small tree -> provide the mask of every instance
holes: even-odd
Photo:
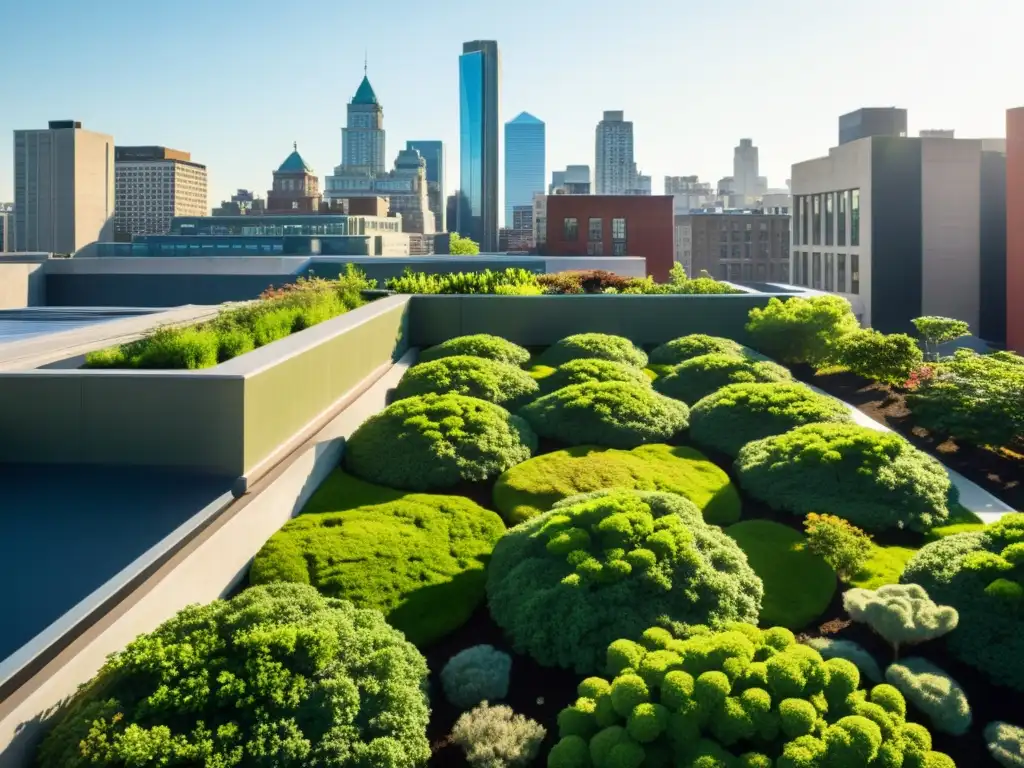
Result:
[[[796,297],[783,301],[773,297],[765,307],[751,309],[746,327],[757,349],[783,363],[806,363],[818,368],[836,362],[843,338],[860,327],[848,301],[839,296],[822,295],[805,298]]]
[[[938,359],[938,345],[950,341],[969,335],[970,331],[969,325],[964,321],[938,316],[923,316],[912,320],[915,327],[925,344],[925,352],[927,359],[934,361]]]
[[[823,558],[828,565],[833,569],[842,581],[848,581],[859,572],[866,561],[870,558],[873,547],[872,539],[867,533],[843,519],[832,515],[809,513],[804,522],[807,537],[807,547],[809,551]]]
[[[853,621],[866,624],[892,646],[896,658],[902,645],[919,643],[938,638],[957,628],[959,617],[957,610],[953,607],[937,605],[928,595],[924,588],[916,584],[900,585],[885,585],[877,590],[857,589],[848,590],[843,596],[843,606]]]
[[[905,384],[914,372],[923,363],[923,357],[916,340],[905,334],[884,334],[872,329],[854,331],[844,338],[840,351],[841,363],[850,369],[855,374],[893,386]]]
[[[480,251],[479,244],[468,237],[461,236],[453,231],[450,235],[450,245],[449,249],[450,255],[479,255]]]

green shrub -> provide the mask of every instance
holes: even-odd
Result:
[[[928,717],[935,729],[957,736],[965,734],[970,728],[972,720],[971,710],[966,695],[957,682],[939,668],[922,658],[908,658],[887,668],[885,675],[888,682],[899,690],[911,704]]]
[[[504,289],[527,288],[538,287],[537,274],[521,268],[508,268],[500,271],[486,270],[475,272],[441,273],[436,274],[414,273],[407,268],[401,277],[388,279],[385,284],[386,289],[405,294],[492,294],[503,293]]]
[[[881,670],[876,660],[861,646],[853,641],[833,639],[822,637],[808,638],[803,642],[820,653],[825,660],[836,658],[844,659],[854,664],[858,669],[862,676],[875,683],[881,683],[883,679]]]
[[[395,488],[414,490],[450,487],[465,481],[482,481],[498,475],[512,466],[529,458],[536,448],[536,437],[525,422],[498,406],[479,399],[455,394],[438,395],[431,394],[399,400],[371,417],[354,432],[346,444],[344,458],[346,469],[368,481]]]
[[[949,515],[947,503],[953,491],[946,471],[938,461],[917,449],[898,435],[852,424],[809,424],[779,435],[748,443],[740,452],[736,462],[737,475],[742,487],[772,507],[802,516],[814,511],[825,510],[869,531],[903,528],[922,532],[943,522]]]
[[[676,765],[686,768],[772,768],[771,755],[779,755],[775,768],[837,768],[953,766],[948,757],[931,751],[931,736],[923,726],[906,722],[906,701],[891,685],[876,685],[869,691],[861,689],[858,668],[842,659],[825,660],[811,648],[796,643],[792,633],[779,627],[763,630],[737,623],[717,632],[702,631],[680,641],[661,628],[644,631],[639,642],[622,638],[607,647],[605,678],[589,677],[578,686],[576,702],[562,711],[558,718],[560,740],[549,754],[548,768],[608,768]]]
[[[454,338],[422,351],[419,355],[418,361],[422,363],[447,357],[467,355],[489,359],[522,367],[530,358],[530,354],[527,350],[500,337],[487,334],[474,334]]]
[[[440,358],[413,366],[405,374],[396,389],[396,397],[401,398],[432,393],[440,394],[451,393],[475,397],[510,408],[527,400],[538,392],[538,384],[528,373],[516,366],[490,359],[465,355]]]
[[[687,428],[689,411],[686,405],[657,393],[645,385],[620,382],[589,382],[563,388],[538,399],[521,409],[520,414],[538,435],[572,445],[596,445],[620,448],[632,448],[642,444],[667,441]]]
[[[993,722],[986,726],[984,736],[989,752],[995,761],[1005,768],[1024,768],[1024,728],[1003,722]]]
[[[279,584],[249,589],[230,600],[186,608],[151,633],[139,636],[120,652],[111,656],[93,681],[80,690],[43,741],[36,759],[41,768],[80,768],[100,766],[214,765],[226,768],[257,766],[376,766],[380,768],[416,768],[431,755],[426,734],[429,708],[424,694],[428,669],[422,655],[375,611],[358,609],[344,601],[324,598],[308,585]]]
[[[719,624],[730,620],[757,621],[763,588],[737,545],[717,528],[706,524],[696,506],[675,494],[628,491],[610,491],[568,498],[548,512],[532,518],[507,532],[496,546],[488,569],[487,592],[491,615],[519,652],[527,653],[543,665],[569,667],[585,674],[599,670],[607,644],[616,638],[636,636],[662,616],[679,622]]]
[[[875,546],[871,547],[868,559],[864,562],[862,566],[847,582],[852,587],[868,589],[876,589],[887,584],[898,584],[907,562],[916,554],[917,549],[913,548],[897,546]]]
[[[218,362],[223,362],[253,350],[256,346],[254,335],[242,328],[230,328],[218,333],[218,349],[217,356]]]
[[[762,361],[735,355],[713,353],[693,358],[673,367],[655,381],[654,386],[658,392],[691,405],[727,385],[745,383],[792,382],[792,377],[788,370],[770,361]]]
[[[553,294],[596,294],[603,293],[611,289],[615,291],[620,291],[626,288],[631,282],[631,278],[625,277],[603,270],[574,270],[538,275],[538,283],[544,287],[546,293]]]
[[[692,334],[674,339],[655,348],[650,355],[651,364],[668,365],[677,365],[692,358],[714,353],[742,356],[746,353],[746,348],[730,339],[702,334]]]
[[[510,656],[489,645],[478,645],[463,650],[450,658],[441,672],[441,681],[446,699],[455,706],[464,710],[475,706],[484,701],[494,701],[504,699],[507,694],[512,662]]]
[[[810,512],[805,519],[804,524],[807,537],[807,547],[809,551],[823,558],[843,581],[847,581],[857,574],[870,558],[875,549],[870,536],[860,529],[843,519],[833,515],[822,515]]]
[[[872,329],[861,329],[848,334],[844,337],[839,349],[840,363],[854,373],[860,376],[894,386],[902,386],[923,363],[923,355],[915,339],[905,334],[883,334]]]
[[[1024,570],[1017,555],[1020,543],[1024,543],[1024,514],[1008,514],[982,531],[952,535],[927,544],[910,560],[901,578],[901,582],[920,584],[933,599],[956,609],[960,618],[958,626],[947,638],[948,649],[962,661],[982,671],[995,683],[1024,692],[1024,599],[992,586],[1002,581],[1024,584]]]
[[[464,750],[467,761],[472,768],[513,768],[530,765],[538,753],[547,730],[536,722],[514,712],[509,706],[492,706],[484,701],[480,706],[460,716],[452,731],[452,741]]]
[[[558,367],[572,360],[579,359],[599,359],[622,363],[643,369],[647,363],[647,356],[640,348],[624,337],[599,333],[583,333],[569,336],[557,342],[546,350],[539,359],[539,363],[554,367]]]
[[[692,448],[663,445],[646,445],[627,451],[588,446],[582,446],[540,455],[510,469],[499,477],[493,492],[494,506],[508,522],[516,524],[548,510],[557,502],[574,495],[610,488],[678,493],[701,509],[706,523],[726,526],[739,520],[741,509],[740,498],[728,475],[702,454]]]
[[[748,442],[783,433],[796,427],[811,423],[845,423],[853,421],[849,409],[837,399],[815,392],[805,385],[796,383],[743,383],[727,385],[699,400],[691,408],[690,435],[695,442],[733,456]]]
[[[544,393],[549,393],[567,386],[590,382],[616,381],[651,386],[651,380],[644,370],[628,364],[593,358],[579,358],[565,363],[540,379],[541,388]]]
[[[902,646],[924,642],[946,635],[956,628],[959,618],[955,608],[937,605],[920,585],[912,584],[900,585],[894,584],[880,587],[876,590],[852,589],[843,594],[844,608],[853,621],[866,624],[892,646],[897,656]]]
[[[806,298],[794,297],[784,301],[773,297],[765,307],[751,309],[746,327],[756,349],[783,363],[807,363],[818,368],[838,361],[842,337],[860,328],[848,300],[831,294]]]
[[[969,335],[970,331],[968,323],[960,320],[938,316],[924,316],[916,318],[912,322],[925,344],[925,350],[931,360],[938,360],[938,345]]]
[[[764,584],[764,595],[760,616],[760,625],[779,625],[795,630],[801,629],[823,614],[830,604],[836,588],[836,576],[822,558],[808,551],[804,537],[790,527],[766,520],[750,520],[735,524],[726,529],[726,533],[737,542],[746,555],[751,567]]]

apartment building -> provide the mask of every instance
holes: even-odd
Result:
[[[675,216],[677,259],[691,276],[696,276],[705,271],[713,277],[738,282],[789,282],[790,240],[790,216],[781,214],[769,213],[758,210],[708,210]]]
[[[128,240],[137,235],[160,235],[169,233],[171,220],[176,216],[202,216],[208,214],[207,168],[203,165],[192,162],[190,153],[158,146],[124,146],[115,148],[115,202],[114,221],[115,239]]]

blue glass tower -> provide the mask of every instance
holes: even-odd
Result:
[[[508,227],[512,226],[513,214],[513,206],[533,206],[533,194],[545,191],[545,123],[527,112],[522,112],[515,118],[505,124],[505,211],[504,226]]]
[[[499,152],[499,110],[500,68],[498,48],[496,41],[472,41],[464,44],[459,64],[460,102],[460,192],[456,230],[462,235],[478,242],[482,252],[493,252],[497,251]]]
[[[445,222],[445,163],[444,142],[436,140],[409,140],[405,148],[417,150],[426,162],[426,177],[428,185],[430,208],[435,217],[435,229],[438,233],[447,231],[447,226],[455,222]]]

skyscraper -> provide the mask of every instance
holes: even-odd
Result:
[[[636,187],[637,173],[634,157],[633,122],[624,120],[623,111],[605,111],[596,129],[596,156],[595,169],[596,195],[617,195],[628,194]]]
[[[435,217],[435,232],[446,232],[446,225],[455,222],[446,222],[445,187],[445,163],[444,142],[435,140],[413,140],[407,142],[407,149],[416,149],[426,161],[426,174],[428,189],[429,206]]]
[[[752,139],[744,138],[734,150],[734,171],[733,175],[734,183],[733,187],[735,194],[741,197],[743,205],[747,205],[758,195],[759,187],[759,152],[757,147],[752,144]]]
[[[536,192],[544,192],[545,170],[545,123],[527,112],[523,112],[505,124],[505,215],[504,222],[506,227],[513,227],[513,208],[519,206],[532,208],[533,196]]]
[[[460,102],[460,195],[456,228],[459,233],[476,241],[484,253],[497,250],[498,213],[500,60],[497,43],[493,41],[472,41],[464,44],[459,64]]]
[[[385,132],[383,126],[383,110],[370,83],[364,65],[364,76],[352,100],[347,107],[347,126],[342,129],[342,165],[350,167],[364,167],[374,174],[383,174],[385,170]]]

